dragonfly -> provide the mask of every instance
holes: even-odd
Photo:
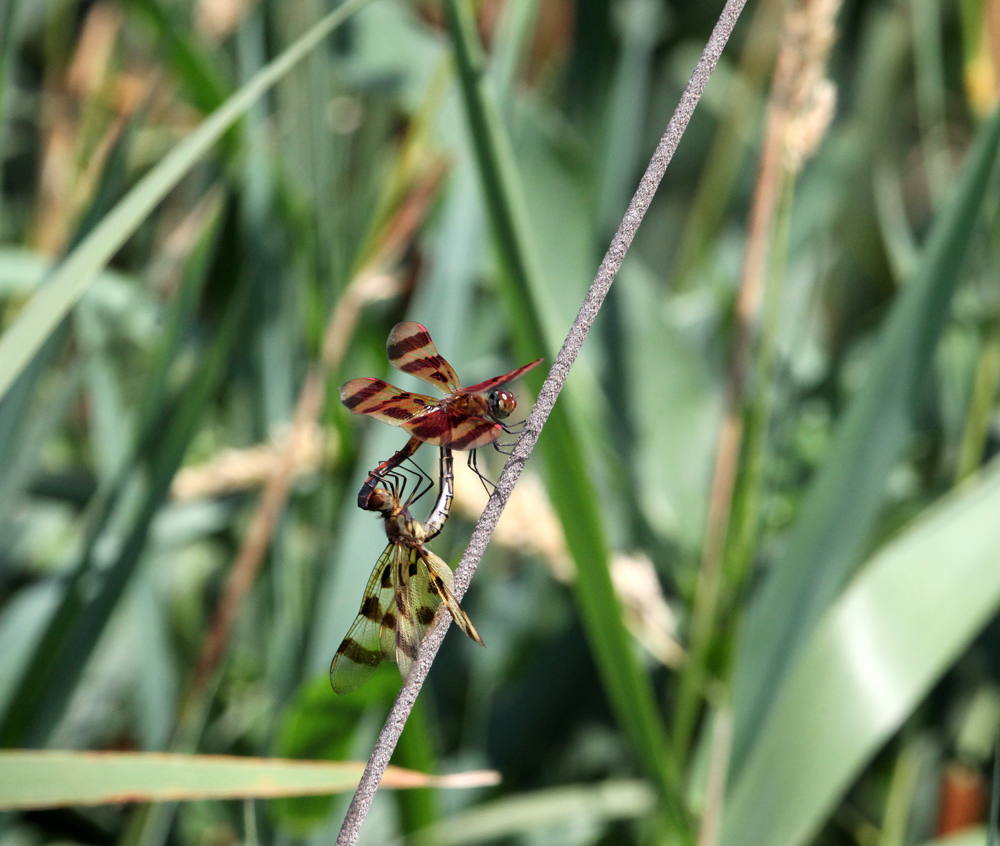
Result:
[[[422,442],[459,450],[470,450],[470,465],[474,466],[474,450],[490,443],[500,450],[497,441],[502,433],[514,431],[503,422],[517,408],[514,394],[500,387],[518,378],[541,362],[541,358],[507,373],[463,389],[455,370],[437,350],[427,329],[419,323],[408,321],[395,325],[388,338],[387,353],[390,365],[437,387],[447,395],[440,399],[404,391],[378,378],[356,378],[344,383],[340,389],[341,402],[353,413],[367,415],[409,431],[411,438],[404,447],[373,470],[359,492],[358,503],[364,510],[375,487],[383,476],[412,456]]]
[[[383,660],[395,660],[405,684],[418,653],[419,646],[442,603],[465,634],[480,645],[485,645],[471,621],[453,594],[453,574],[447,563],[424,545],[438,535],[449,514],[454,490],[454,478],[451,448],[441,446],[439,493],[426,522],[420,523],[410,514],[409,507],[427,491],[418,481],[411,496],[403,500],[408,480],[403,473],[390,471],[382,481],[387,485],[374,488],[368,500],[367,510],[380,512],[389,543],[378,560],[368,581],[359,613],[337,651],[330,668],[332,690],[339,694],[349,693],[369,678]]]

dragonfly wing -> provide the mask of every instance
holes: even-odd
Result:
[[[427,593],[426,587],[429,577],[427,568],[422,566],[419,551],[415,548],[401,548],[396,564],[400,588],[396,593],[397,623],[395,646],[396,661],[405,684],[413,665],[417,657],[420,643],[440,601],[429,608],[423,598]]]
[[[434,385],[444,393],[452,393],[460,389],[460,382],[453,368],[438,352],[427,329],[419,323],[408,321],[397,324],[390,333],[387,343],[387,354],[391,365],[424,381]]]
[[[506,374],[492,378],[464,389],[467,393],[484,393],[501,386],[518,378],[538,365],[544,359],[540,358]]]
[[[428,443],[439,446],[449,446],[457,450],[465,450],[474,449],[491,443],[499,438],[503,430],[499,424],[482,417],[465,415],[448,408],[437,408],[399,424],[413,436]]]
[[[456,623],[467,636],[481,645],[486,646],[466,613],[453,594],[453,575],[451,569],[444,560],[429,550],[424,550],[424,561],[430,576],[430,587],[434,593],[438,594]]]
[[[357,378],[344,383],[340,389],[341,402],[353,413],[367,415],[389,424],[399,426],[422,414],[430,407],[438,403],[435,399],[419,394],[406,392],[382,380],[373,378]]]
[[[393,600],[396,593],[392,566],[393,552],[398,548],[390,543],[381,555],[368,581],[360,611],[349,631],[337,650],[330,669],[331,686],[336,693],[345,694],[355,689],[370,677],[381,661],[392,657],[395,640],[396,619]]]

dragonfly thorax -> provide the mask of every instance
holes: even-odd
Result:
[[[390,542],[407,548],[418,547],[428,538],[428,533],[422,524],[418,521],[404,508],[385,511],[383,515],[385,522],[385,532]]]

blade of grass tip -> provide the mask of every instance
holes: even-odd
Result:
[[[353,789],[363,768],[355,761],[292,760],[228,755],[196,755],[147,752],[99,752],[51,750],[0,752],[0,810],[130,803],[139,801],[158,802],[166,800],[191,801],[214,799],[267,798],[329,795]],[[441,777],[394,766],[386,780],[395,789],[408,790],[435,787],[466,788],[496,784],[496,774],[486,770]]]
[[[463,596],[514,486],[554,406],[562,387],[652,199],[743,8],[745,0],[728,0],[680,101],[655,152],[562,347],[539,394],[522,434],[504,468],[455,574],[455,592],[458,599]],[[350,846],[356,842],[376,790],[404,725],[450,624],[450,617],[442,614],[425,639],[408,681],[401,690],[386,721],[347,813],[337,839],[337,846]]]
[[[47,283],[26,305],[14,323],[0,338],[0,398],[6,393],[13,380],[55,327],[87,289],[97,275],[164,197],[231,126],[265,93],[335,29],[372,0],[349,0],[321,20],[231,96],[134,186],[64,260]]]
[[[776,562],[751,607],[736,658],[736,726],[733,755],[733,777],[739,773],[796,652],[853,569],[879,513],[886,479],[908,443],[913,418],[937,342],[950,313],[949,304],[960,277],[961,266],[1000,150],[1000,108],[979,131],[952,199],[935,219],[916,277],[903,289],[887,321],[867,380],[856,396],[806,497],[783,554]]]

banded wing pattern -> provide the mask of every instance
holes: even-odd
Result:
[[[387,354],[390,364],[398,370],[411,374],[435,386],[444,393],[448,394],[460,391],[461,385],[457,375],[451,366],[438,352],[427,329],[419,323],[408,321],[396,325],[389,335],[387,342]]]
[[[437,535],[449,515],[453,495],[454,481],[451,449],[442,447],[440,457],[440,479],[438,496],[425,524],[417,523],[407,510],[411,500],[402,501],[405,485],[401,473],[390,473],[388,479],[389,489],[379,488],[374,491],[369,509],[381,511],[389,540],[368,581],[360,611],[336,653],[330,669],[331,684],[335,692],[344,695],[366,681],[383,660],[395,660],[405,683],[418,653],[419,645],[443,602],[463,632],[482,645],[480,636],[453,594],[453,574],[445,561],[425,548],[424,543]]]
[[[389,424],[403,427],[418,440],[440,446],[447,445],[460,450],[474,449],[496,441],[504,430],[498,419],[509,416],[515,405],[513,396],[504,392],[502,397],[491,396],[496,388],[519,377],[539,363],[541,359],[463,390],[454,369],[438,352],[426,328],[415,321],[395,325],[387,341],[387,355],[392,366],[439,388],[446,396],[439,400],[420,394],[403,391],[379,378],[361,378],[349,380],[340,387],[341,402],[353,413],[371,416]],[[415,449],[408,449],[408,457]]]
[[[498,439],[503,430],[502,425],[483,417],[466,413],[459,409],[440,404],[439,400],[419,394],[406,392],[380,379],[367,377],[349,380],[340,387],[341,402],[352,412],[369,416],[391,425],[402,427],[419,441],[438,446],[446,445],[459,450],[473,449],[490,444]],[[415,446],[402,457],[409,457],[415,450]],[[388,469],[400,463],[393,461]]]
[[[390,543],[380,558],[369,580],[359,614],[338,649],[330,668],[331,687],[338,694],[349,693],[368,679],[383,660],[395,660],[405,684],[418,653],[419,646],[443,601],[448,611],[465,634],[480,645],[485,645],[470,619],[453,594],[453,574],[446,562],[434,553],[421,547],[408,547]]]
[[[454,595],[454,581],[453,572],[446,562],[434,553],[424,549],[425,555],[423,562],[427,568],[430,577],[426,584],[426,591],[432,596],[439,597],[438,601],[443,603],[460,629],[472,640],[485,647],[485,645],[470,619]],[[425,630],[420,633],[421,640]]]
[[[367,377],[352,379],[342,385],[340,389],[341,402],[353,413],[368,415],[388,424],[399,426],[413,419],[437,403],[435,399],[424,395],[406,392],[380,379]]]
[[[406,556],[402,557],[400,574],[405,580],[403,589],[397,592],[398,617],[395,656],[404,684],[417,657],[419,646],[432,622],[439,607],[443,602],[455,621],[466,635],[483,646],[481,637],[453,594],[453,574],[447,563],[433,552],[420,548],[406,550]]]
[[[500,424],[483,417],[465,414],[455,408],[445,407],[432,409],[420,415],[398,424],[420,441],[440,446],[446,445],[457,450],[469,450],[485,446],[496,441],[504,430]]]
[[[331,686],[337,694],[345,694],[353,690],[369,678],[382,660],[392,655],[396,644],[395,589],[393,578],[395,567],[393,555],[397,548],[390,543],[380,556],[368,581],[359,613],[347,634],[337,650],[330,669]]]

